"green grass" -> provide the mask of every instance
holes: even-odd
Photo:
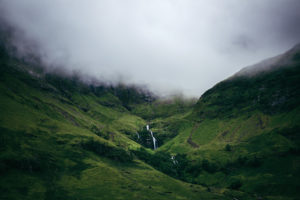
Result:
[[[1,56],[0,80],[0,199],[198,199],[273,199],[297,199],[299,195],[300,160],[299,155],[299,126],[300,122],[299,99],[299,67],[284,68],[252,78],[242,77],[223,81],[205,93],[195,105],[195,100],[189,100],[178,97],[168,100],[156,99],[146,92],[132,86],[119,85],[112,87],[86,85],[79,81],[77,77],[65,77],[53,74],[44,74],[42,69],[30,66],[18,60]],[[145,149],[142,156],[137,155],[142,146],[136,141],[136,132],[144,132],[148,123],[158,141],[159,148],[154,151],[149,148]],[[179,163],[175,164],[169,159],[173,154]],[[39,75],[29,75],[28,69]]]
[[[298,189],[299,185],[298,180],[300,176],[299,149],[299,126],[300,122],[299,99],[299,83],[295,80],[299,79],[299,64],[292,67],[282,68],[253,77],[237,77],[225,80],[206,92],[198,101],[191,114],[184,117],[181,121],[185,120],[185,126],[181,126],[176,137],[165,143],[159,150],[175,155],[185,154],[188,164],[184,169],[186,173],[185,180],[221,190],[225,188],[232,189],[225,192],[227,196],[234,195],[242,195],[245,199],[245,193],[266,199],[296,199],[299,195]]]
[[[130,139],[130,134],[140,130],[146,125],[146,121],[140,117],[133,114],[125,108],[120,100],[109,91],[105,91],[101,94],[92,93],[89,89],[75,82],[70,81],[66,78],[46,77],[39,78],[29,76],[22,64],[14,61],[6,61],[6,67],[1,68],[2,72],[0,76],[0,171],[1,176],[0,183],[0,199],[149,199],[226,199],[221,193],[207,192],[205,188],[180,181],[170,177],[158,171],[134,157],[130,151],[140,148],[139,144]],[[119,160],[124,160],[124,155],[130,155],[133,160],[129,159],[125,162]],[[128,101],[126,106],[133,106],[132,101]],[[96,141],[95,145],[87,141]],[[149,148],[147,152],[154,153]],[[12,67],[15,63],[19,67]]]

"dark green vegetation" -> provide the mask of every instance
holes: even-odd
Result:
[[[86,84],[76,75],[71,76],[47,73],[37,64],[29,63],[8,55],[1,45],[0,54],[0,199],[196,199],[297,199],[299,195],[300,162],[299,151],[300,142],[299,137],[299,79],[299,50],[294,50],[286,64],[252,77],[236,76],[222,82],[206,92],[197,102],[176,97],[170,100],[160,100],[149,92],[138,87],[122,85]],[[154,152],[151,137],[145,127],[148,123],[158,142],[159,148]]]
[[[99,86],[85,84],[76,76],[67,76],[47,73],[36,64],[28,63],[10,56],[1,48],[0,63],[0,171],[1,175],[0,184],[0,199],[125,199],[225,199],[220,192],[207,192],[205,187],[179,181],[153,168],[139,159],[133,152],[142,146],[133,140],[137,132],[146,127],[147,121],[135,113],[140,108],[156,104],[165,104],[166,112],[170,110],[168,106],[175,110],[178,103],[157,101],[151,94],[133,86],[118,85],[114,86],[100,84]],[[166,117],[179,112],[173,110],[171,114],[161,114]],[[169,121],[181,119],[182,113]],[[164,131],[165,135],[172,135],[169,129]],[[147,149],[148,153],[153,154],[152,149]],[[170,137],[165,137],[165,141],[170,140]]]
[[[195,106],[192,114],[187,117],[190,123],[181,129],[179,135],[158,150],[171,153],[185,154],[189,162],[185,170],[188,175],[193,174],[192,179],[186,181],[217,188],[227,188],[244,192],[250,195],[260,196],[264,199],[297,199],[300,195],[299,191],[300,165],[299,143],[300,117],[299,113],[300,93],[300,77],[299,46],[284,55],[285,62],[281,62],[271,70],[260,73],[255,76],[234,76],[220,83],[203,94]],[[288,55],[288,63],[286,61]]]

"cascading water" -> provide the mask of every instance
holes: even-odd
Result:
[[[139,140],[140,138],[140,136],[138,132],[136,132],[136,134],[138,138]]]
[[[178,162],[173,154],[171,157],[171,159],[174,165],[178,164]]]
[[[155,137],[153,136],[153,132],[150,130],[149,125],[146,125],[147,132],[148,131],[149,131],[153,141],[153,149],[155,150],[157,147],[157,141]]]
[[[153,132],[151,130],[150,133],[152,137],[154,147],[154,151],[157,147],[156,144],[156,138],[153,136]]]

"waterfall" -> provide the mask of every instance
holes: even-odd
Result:
[[[140,138],[140,136],[138,132],[136,132],[136,134],[138,138],[139,140]]]
[[[153,141],[153,149],[155,150],[157,147],[157,141],[155,137],[153,136],[153,132],[150,130],[149,125],[146,125],[147,132],[148,131],[149,131]]]
[[[153,142],[154,147],[154,151],[157,147],[156,144],[156,139],[153,135],[153,132],[151,130],[150,132]]]
[[[172,160],[174,165],[178,164],[178,161],[174,158],[176,157],[172,155],[171,157],[171,161]]]

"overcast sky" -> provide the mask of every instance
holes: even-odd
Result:
[[[167,93],[181,90],[184,94],[198,96],[218,82],[226,78],[245,66],[253,64],[263,59],[283,52],[300,42],[300,0],[294,0],[132,0],[0,0],[0,17],[16,29],[15,43],[25,55],[28,47],[23,44],[34,44],[34,50],[42,59],[48,67],[62,66],[71,71],[81,71],[86,74],[98,77],[106,81],[120,81],[148,85],[152,90]]]

